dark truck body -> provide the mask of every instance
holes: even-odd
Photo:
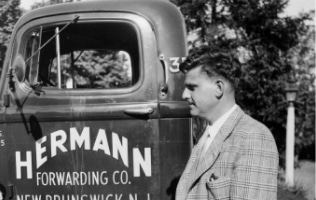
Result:
[[[0,186],[5,199],[30,200],[108,200],[117,199],[126,200],[173,199],[177,181],[183,170],[191,149],[192,138],[192,123],[187,104],[181,97],[183,86],[183,76],[179,71],[179,65],[187,53],[184,23],[179,10],[167,1],[116,1],[109,1],[68,3],[41,8],[25,14],[16,24],[7,53],[0,84]]]

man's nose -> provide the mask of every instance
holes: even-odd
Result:
[[[190,96],[187,88],[186,87],[183,91],[182,96],[182,98],[186,100],[189,99]]]

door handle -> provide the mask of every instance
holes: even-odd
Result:
[[[168,92],[168,83],[169,79],[168,72],[168,66],[167,62],[166,62],[163,54],[160,54],[159,57],[159,59],[163,67],[164,72],[164,76],[165,82],[161,89],[161,91],[165,96]]]
[[[125,114],[130,115],[139,115],[144,116],[152,114],[155,111],[151,108],[147,107],[148,108],[140,108],[128,109],[124,111]]]

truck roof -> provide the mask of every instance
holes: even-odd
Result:
[[[180,33],[177,31],[172,31],[178,27],[183,29],[184,23],[181,14],[178,8],[167,0],[103,0],[99,0],[97,1],[90,1],[76,2],[57,4],[36,9],[29,12],[23,15],[18,21],[16,26],[19,27],[28,22],[40,18],[65,14],[91,12],[124,12],[137,14],[143,16],[149,20],[153,24],[156,29],[161,28],[168,29],[168,34],[175,32]]]

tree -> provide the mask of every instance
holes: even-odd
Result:
[[[131,69],[130,62],[129,54],[123,51],[105,50],[85,50],[83,51],[75,51],[61,56],[62,76],[64,85],[61,87],[66,88],[67,81],[71,81],[72,85],[72,88],[118,88],[127,87],[131,86],[132,82],[131,77],[129,73]],[[52,67],[51,75],[50,79],[57,81],[58,72],[56,59],[54,59]],[[53,85],[57,85],[59,83],[52,81]],[[74,62],[73,57],[77,58]]]
[[[292,66],[291,60],[294,55],[290,53],[300,42],[301,37],[307,31],[307,27],[303,21],[309,19],[309,14],[303,14],[299,17],[282,17],[281,14],[287,4],[287,0],[241,0],[237,1],[229,0],[202,0],[198,1],[190,0],[174,0],[173,2],[179,6],[184,16],[190,41],[189,45],[191,53],[196,53],[202,48],[208,48],[208,51],[228,55],[233,60],[238,60],[239,64],[232,69],[227,69],[227,74],[235,76],[235,80],[239,87],[236,96],[238,104],[248,113],[255,118],[267,125],[274,134],[280,153],[284,152],[285,146],[285,137],[286,111],[287,103],[285,97],[285,84],[288,76],[293,70],[297,75],[300,71]],[[308,139],[315,140],[308,134],[316,128],[307,122],[298,134],[304,134],[300,138],[308,137]],[[306,93],[300,94],[298,99],[303,106],[305,111],[310,108],[312,99],[303,97]],[[297,123],[301,122],[308,117],[310,121],[315,121],[315,116],[310,115],[303,117],[303,113],[298,115]],[[312,84],[313,78],[304,83],[301,87]],[[310,92],[313,93],[316,89],[312,87]],[[193,40],[192,35],[196,36]],[[311,131],[306,132],[307,129]]]
[[[296,114],[297,118],[296,127],[296,152],[299,158],[306,158],[315,160],[315,59],[315,26],[309,26],[306,32],[302,35],[300,35],[299,40],[300,41],[298,45],[291,49],[290,53],[291,55],[291,63],[296,69],[297,80],[299,87],[299,91],[298,98],[296,106]],[[313,17],[315,13],[314,11],[310,13]]]
[[[43,7],[56,4],[64,3],[68,2],[72,2],[75,0],[45,0],[47,1],[38,2],[34,3],[31,7],[32,10],[42,7]],[[79,1],[81,0],[76,0]]]
[[[1,73],[4,62],[5,54],[7,49],[7,45],[9,44],[10,37],[13,30],[15,24],[21,15],[22,13],[19,7],[20,3],[20,0],[3,0],[5,1],[0,1],[0,75]]]

